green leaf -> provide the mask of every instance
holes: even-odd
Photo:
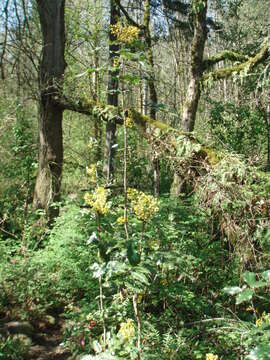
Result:
[[[265,280],[270,282],[270,270],[267,270],[263,272],[262,275],[262,276]]]
[[[242,303],[242,302],[249,301],[251,300],[254,293],[255,292],[251,289],[247,289],[243,290],[240,294],[239,293],[236,299],[236,304],[238,305]]]
[[[131,277],[136,281],[143,285],[149,285],[149,281],[147,277],[150,273],[146,268],[138,267],[137,267],[133,269],[135,270],[133,271],[132,272]]]
[[[242,290],[242,288],[235,286],[233,287],[225,287],[223,291],[227,294],[231,295],[235,295],[240,293]]]
[[[260,281],[256,281],[256,283],[251,287],[254,288],[258,288],[267,286],[270,285],[266,283],[268,282]]]
[[[138,85],[140,82],[140,77],[136,76],[137,75],[126,74],[120,77],[122,78],[122,79],[127,82],[134,85]]]
[[[142,284],[147,285],[149,285],[149,282],[146,276],[145,275],[140,273],[134,272],[133,274],[132,272],[132,277],[133,279],[138,281]]]
[[[256,282],[256,274],[252,272],[248,272],[248,271],[244,273],[243,276],[244,281],[251,287],[253,287],[253,286]]]
[[[141,259],[140,254],[137,253],[135,249],[134,242],[132,241],[130,241],[128,242],[127,255],[130,265],[134,266],[138,265]]]
[[[106,270],[106,266],[105,264],[99,265],[98,263],[94,263],[90,268],[93,272],[93,278],[97,278],[101,277],[105,274]]]
[[[93,342],[93,350],[96,351],[94,352],[98,354],[102,352],[102,348],[98,341],[96,340],[94,341]]]
[[[266,360],[270,359],[270,345],[268,344],[263,344],[258,346],[254,349],[253,349],[247,357],[247,359],[252,360]]]
[[[243,275],[244,281],[252,288],[257,288],[267,286],[267,283],[263,281],[257,281],[256,278],[256,274],[252,272],[245,272]]]

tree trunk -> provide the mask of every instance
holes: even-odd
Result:
[[[39,163],[34,195],[34,207],[44,209],[47,213],[55,215],[55,212],[50,207],[52,203],[60,200],[60,191],[62,170],[63,156],[62,124],[63,110],[54,100],[62,89],[63,77],[66,65],[64,57],[65,45],[65,31],[64,14],[65,0],[37,0],[37,6],[40,19],[43,42],[42,58],[40,66],[39,77],[40,94],[39,115]]]
[[[156,119],[157,94],[155,84],[154,61],[153,56],[152,43],[150,29],[150,0],[146,0],[145,4],[144,15],[145,42],[146,46],[146,52],[147,60],[151,68],[150,76],[148,80],[149,91],[150,103],[150,116],[153,120],[157,120]],[[154,170],[154,192],[157,197],[160,193],[160,162],[158,156],[155,152],[152,158]]]
[[[95,15],[93,37],[93,63],[95,70],[93,74],[93,86],[94,90],[93,95],[93,100],[98,103],[100,96],[100,78],[98,68],[100,64],[100,56],[99,52],[100,40],[100,30],[99,23]],[[102,124],[100,119],[97,115],[94,118],[94,136],[97,142],[95,149],[94,156],[94,160],[97,164],[102,158]],[[96,15],[98,10],[97,4],[97,0],[94,0],[94,5],[95,13]]]
[[[194,130],[195,122],[201,91],[201,84],[204,68],[203,59],[205,43],[207,38],[206,16],[207,10],[207,0],[195,0],[192,2],[194,15],[194,32],[191,50],[190,77],[187,94],[184,106],[182,122],[181,126],[183,131],[190,132]],[[171,194],[174,196],[178,196],[185,191],[185,179],[179,174],[175,172],[171,190]]]
[[[268,102],[269,102],[267,106],[266,114],[266,118],[267,134],[267,171],[269,171],[270,173],[270,97],[269,95]]]
[[[8,12],[9,0],[7,0],[5,6],[3,10],[4,15],[5,14],[4,37],[2,44],[2,52],[0,58],[1,77],[2,80],[5,80],[4,61],[6,49],[7,44],[8,32]]]
[[[196,115],[198,107],[198,104],[201,92],[201,82],[204,68],[203,63],[203,57],[205,44],[207,36],[206,18],[207,8],[207,0],[193,0],[194,18],[194,32],[191,51],[190,78],[189,82],[187,95],[183,111],[182,128],[183,131],[190,132],[194,130]]]
[[[119,58],[119,46],[116,42],[117,38],[110,30],[109,41],[110,41],[109,48],[109,64],[110,68],[108,72],[108,85],[107,89],[108,93],[107,100],[108,105],[118,106],[119,77],[119,73],[118,66],[114,67],[115,63],[115,59]],[[103,172],[106,182],[108,183],[112,180],[114,173],[114,167],[113,162],[114,158],[115,150],[112,146],[114,145],[116,137],[116,124],[115,120],[111,120],[107,122],[106,129],[105,145],[104,154],[104,161]],[[120,10],[115,0],[110,0],[110,26],[115,25],[119,21],[120,17]]]

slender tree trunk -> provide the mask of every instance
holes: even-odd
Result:
[[[64,14],[65,0],[37,0],[37,6],[40,19],[43,42],[42,58],[40,66],[39,79],[40,93],[39,116],[39,163],[34,195],[34,207],[43,209],[53,217],[57,214],[49,208],[53,202],[60,200],[60,192],[62,171],[63,155],[62,125],[63,111],[61,107],[54,102],[54,98],[62,89],[63,77],[66,65],[64,57],[65,45],[65,33]]]
[[[193,0],[192,3],[194,15],[194,32],[191,50],[190,76],[187,94],[184,106],[183,113],[182,124],[181,126],[183,131],[190,132],[194,130],[195,122],[201,91],[201,82],[204,70],[203,61],[204,49],[207,36],[206,18],[207,8],[207,0]],[[171,188],[171,194],[174,196],[178,196],[185,190],[185,181],[181,175],[176,172],[174,175],[174,179]]]
[[[93,34],[93,38],[94,54],[93,52],[94,68],[96,69],[93,74],[93,85],[94,91],[93,95],[94,101],[98,102],[100,95],[100,78],[98,70],[97,70],[99,66],[100,62],[100,57],[98,48],[100,44],[99,33],[99,27],[98,22],[96,16],[95,18],[95,22]],[[102,126],[101,121],[98,116],[95,116],[94,121],[94,136],[97,142],[96,149],[95,148],[94,158],[95,162],[101,161],[102,157]],[[97,0],[95,0],[94,3],[95,13],[97,13]]]
[[[109,42],[110,40],[109,49],[109,64],[110,68],[108,74],[108,85],[107,89],[108,93],[107,100],[108,105],[118,106],[119,77],[119,73],[118,66],[113,67],[119,56],[119,46],[116,42],[116,37],[110,30]],[[114,173],[114,166],[113,162],[114,158],[115,150],[112,146],[114,145],[116,137],[116,124],[114,120],[112,120],[107,122],[106,127],[105,147],[104,154],[104,164],[103,171],[106,182],[108,183],[112,180]],[[119,21],[120,17],[120,10],[115,0],[110,0],[110,26],[115,25]]]
[[[203,72],[203,57],[205,44],[207,36],[206,18],[207,8],[207,0],[193,0],[194,16],[194,34],[192,43],[191,54],[190,77],[187,95],[185,103],[183,112],[182,125],[182,130],[189,132],[193,131],[195,123],[196,115],[201,92],[201,83]]]
[[[8,28],[8,12],[9,0],[7,0],[3,11],[5,15],[4,35],[4,37],[2,45],[2,52],[0,58],[1,77],[2,79],[3,81],[5,78],[4,64],[4,60],[6,49],[7,44]]]
[[[150,117],[155,120],[156,116],[157,94],[155,84],[154,61],[153,56],[152,43],[150,29],[150,0],[145,0],[144,18],[145,40],[146,45],[146,49],[147,59],[151,69],[150,77],[148,81],[149,90],[150,104]],[[154,178],[154,192],[157,197],[160,193],[160,162],[157,154],[153,154]]]
[[[141,112],[143,115],[147,115],[148,96],[148,85],[146,80],[144,80],[142,86],[142,107]]]
[[[267,171],[269,171],[270,173],[270,97],[269,95],[267,109],[266,113],[266,117],[267,133]]]

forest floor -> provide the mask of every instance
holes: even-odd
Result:
[[[72,355],[69,349],[66,348],[62,345],[65,328],[65,321],[59,314],[54,316],[49,316],[45,317],[45,320],[39,320],[34,322],[20,321],[11,321],[9,318],[1,319],[0,328],[1,332],[9,335],[16,336],[21,339],[23,339],[25,343],[30,344],[29,350],[25,358],[28,360],[68,360],[72,359]]]

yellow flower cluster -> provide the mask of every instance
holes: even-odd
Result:
[[[139,293],[137,297],[137,303],[141,303],[143,299],[144,293]]]
[[[88,143],[88,146],[89,150],[93,150],[92,149],[94,145],[94,142],[92,138],[91,137]]]
[[[123,225],[125,222],[125,218],[123,216],[119,216],[121,217],[118,217],[116,221],[118,225]]]
[[[140,29],[135,26],[127,25],[129,26],[121,26],[120,22],[118,22],[114,25],[111,25],[110,29],[112,34],[116,36],[118,40],[122,43],[130,43],[137,39],[138,39],[139,35]]]
[[[142,192],[140,192],[134,189],[128,189],[127,196],[128,194],[128,198],[131,202],[131,206],[137,218],[143,221],[147,221],[148,220],[159,210],[159,206],[158,201],[156,198],[151,195],[148,195]]]
[[[131,201],[135,200],[138,196],[139,195],[139,191],[133,188],[128,188],[127,191],[127,196],[130,201]]]
[[[109,208],[107,204],[107,198],[108,192],[104,187],[98,186],[95,190],[93,194],[87,193],[85,194],[84,199],[87,204],[97,213],[101,215],[107,213],[109,209]]]
[[[168,280],[166,279],[161,279],[160,283],[162,283],[160,284],[164,286],[164,287],[168,285]]]
[[[158,239],[151,239],[147,241],[147,243],[150,249],[153,250],[158,250],[161,244],[161,241]]]
[[[129,128],[133,128],[134,124],[133,120],[129,117],[127,117],[126,120],[126,127]]]
[[[266,323],[270,324],[270,313],[267,313],[263,312],[260,318],[256,320],[256,327],[259,327]]]
[[[133,320],[132,319],[128,319],[125,323],[121,323],[119,332],[122,337],[123,337],[125,341],[127,341],[133,337],[135,336],[135,325]]]
[[[90,167],[87,168],[87,173],[90,177],[90,182],[96,184],[97,180],[97,173],[96,166],[95,164],[91,164]]]
[[[113,62],[113,66],[114,68],[118,68],[119,67],[119,63],[120,61],[119,57],[114,57]]]
[[[207,353],[209,354],[206,354],[206,360],[219,360],[219,359],[218,355],[215,355],[211,353]]]

